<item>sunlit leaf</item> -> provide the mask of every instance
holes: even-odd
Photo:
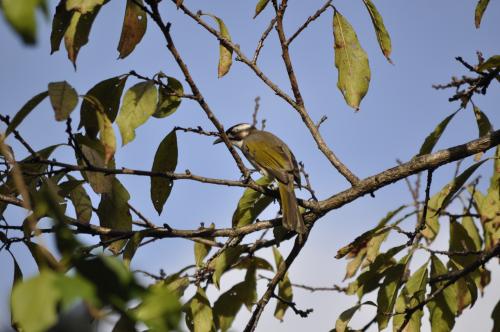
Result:
[[[116,139],[114,131],[112,124],[107,115],[103,112],[96,112],[99,128],[99,135],[100,141],[104,149],[104,165],[107,166],[110,160],[113,158],[116,151]]]
[[[228,247],[213,260],[212,261],[210,267],[214,269],[214,272],[212,276],[212,280],[217,288],[221,287],[220,286],[220,279],[223,273],[229,269],[233,263],[234,264],[241,254],[243,249],[240,245],[235,247]]]
[[[500,67],[500,55],[494,55],[489,58],[478,67],[478,71],[483,71],[493,69]]]
[[[492,131],[492,126],[488,118],[485,113],[482,112],[478,107],[474,105],[473,108],[478,127],[479,133],[479,137],[481,137],[487,134],[491,131]]]
[[[210,332],[214,330],[213,315],[212,309],[209,301],[203,289],[198,287],[196,294],[192,297],[186,305],[187,309],[186,318],[186,322],[191,331],[198,332]]]
[[[384,24],[383,19],[381,15],[371,0],[363,0],[364,3],[368,11],[374,27],[379,45],[384,55],[391,64],[392,62],[390,58],[391,50],[391,40],[389,35]]]
[[[455,323],[455,314],[457,310],[456,295],[456,284],[446,288],[431,301],[427,304],[430,314],[429,318],[432,329],[433,332],[436,331],[442,332],[451,331]],[[431,278],[434,278],[439,275],[445,274],[448,272],[445,266],[434,254],[431,258]],[[433,292],[441,286],[442,286],[443,282],[439,282],[431,285],[431,292]]]
[[[476,6],[475,13],[475,24],[476,28],[479,28],[485,11],[489,3],[489,0],[479,0]]]
[[[155,154],[154,160],[152,168],[152,172],[174,172],[177,164],[178,156],[178,152],[176,131],[171,131],[161,142]],[[150,190],[152,202],[158,214],[161,214],[165,203],[169,196],[173,186],[174,182],[170,179],[152,176],[151,179],[151,186]]]
[[[96,108],[96,104],[102,105],[104,111],[111,122],[115,120],[119,109],[120,101],[124,87],[128,77],[129,76],[118,76],[107,79],[98,83],[87,92],[82,102],[80,112],[80,120],[79,129],[84,127],[87,136],[94,138],[96,137],[99,130],[99,126],[96,113],[98,111]]]
[[[208,244],[203,243],[195,241],[194,245],[194,249],[195,263],[197,267],[201,267],[203,265],[203,261],[210,251],[212,247]],[[214,223],[213,225],[212,223],[213,227],[215,227]]]
[[[259,0],[256,5],[255,9],[255,13],[253,18],[255,19],[265,8],[269,2],[269,0]]]
[[[12,0],[3,0],[0,5],[6,19],[9,24],[21,37],[24,43],[29,44],[36,44],[36,22],[35,11],[40,2],[39,0],[30,0],[26,1]]]
[[[48,91],[44,91],[31,98],[16,114],[8,126],[5,132],[5,136],[7,136],[16,129],[35,107],[48,96]]]
[[[119,58],[122,59],[128,56],[142,39],[147,29],[147,14],[132,0],[127,0],[127,2],[119,44],[117,49],[119,52]],[[142,0],[136,1],[143,5]]]
[[[88,38],[93,23],[100,9],[100,6],[97,6],[93,11],[85,14],[78,12],[73,12],[70,23],[65,32],[64,37],[65,45],[68,55],[68,59],[72,62],[75,69],[76,69],[76,62],[78,54],[81,48],[88,43]]]
[[[97,7],[99,8],[104,2],[104,0],[66,0],[66,9],[69,10],[75,10],[83,14],[90,12],[91,12]]]
[[[51,42],[51,54],[59,50],[61,41],[65,34],[70,24],[73,13],[66,9],[66,0],[61,0],[57,6],[54,15],[52,22],[52,29],[50,38]]]
[[[352,255],[352,260],[347,264],[346,269],[346,273],[344,277],[344,280],[348,279],[355,275],[358,270],[363,262],[366,256],[367,250],[366,245],[365,243],[365,247],[361,248],[360,250],[350,254],[351,257]]]
[[[238,203],[236,210],[233,214],[232,221],[232,226],[238,228],[252,223],[262,212],[274,199],[250,188],[247,188],[244,192]],[[266,177],[262,177],[255,182],[261,186],[266,186],[273,182],[273,179]]]
[[[122,138],[122,145],[125,145],[135,139],[135,129],[144,124],[155,111],[158,97],[158,92],[152,81],[138,83],[132,87],[125,93],[120,111],[116,119]]]
[[[443,121],[441,121],[431,134],[428,135],[425,140],[419,151],[418,156],[426,154],[431,153],[434,147],[437,143],[448,124],[451,120],[457,113],[459,111],[457,111],[446,117]]]
[[[53,108],[55,112],[55,119],[58,121],[63,121],[67,119],[76,106],[78,102],[78,95],[75,89],[65,81],[57,82],[49,83],[48,88],[48,94]]]
[[[158,103],[157,108],[153,116],[157,118],[163,118],[168,116],[174,113],[177,109],[181,103],[182,99],[180,96],[184,95],[184,90],[182,84],[176,79],[172,77],[167,76],[167,86],[160,86],[158,90],[159,93],[158,98]]]
[[[219,52],[218,77],[220,78],[227,74],[232,64],[232,49],[224,45],[224,43],[220,41]],[[227,39],[225,40],[232,41],[228,30],[223,20],[216,16],[208,14],[205,15],[212,17],[217,23],[219,27],[219,32],[222,38]]]
[[[286,272],[282,279],[278,282],[278,296],[282,299],[288,302],[293,302],[293,291],[292,286],[290,280],[288,276],[288,272]],[[282,321],[288,308],[288,304],[284,303],[280,300],[277,300],[276,307],[274,313],[274,317],[281,321]],[[279,270],[280,266],[285,263],[282,256],[277,248],[273,246],[273,253],[275,261],[276,270]]]
[[[367,55],[361,46],[354,30],[348,21],[335,9],[333,20],[334,39],[335,65],[338,70],[338,81],[337,85],[344,97],[347,104],[357,110],[359,110],[359,106],[363,98],[366,94],[368,90],[371,74]]]

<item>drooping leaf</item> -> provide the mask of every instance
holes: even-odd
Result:
[[[370,305],[377,306],[371,301],[367,301],[363,303],[359,303],[348,309],[342,312],[340,315],[337,319],[335,325],[335,332],[346,332],[351,330],[348,327],[348,325],[353,316],[359,309],[362,305]]]
[[[17,128],[20,124],[39,103],[45,99],[48,95],[48,91],[44,91],[31,98],[16,114],[6,129],[5,136],[7,136]]]
[[[210,251],[212,247],[208,244],[203,243],[195,241],[194,245],[194,249],[195,263],[197,267],[201,267],[203,265],[203,261]],[[216,227],[215,226],[212,222],[211,227],[212,228]]]
[[[274,199],[250,188],[247,188],[244,192],[238,203],[236,210],[233,214],[232,221],[232,226],[236,228],[244,226],[253,223],[260,214]],[[266,186],[272,183],[273,179],[266,177],[262,177],[255,182],[261,186]]]
[[[152,81],[138,83],[132,87],[125,93],[120,111],[116,119],[122,138],[122,144],[123,146],[135,139],[135,129],[144,124],[155,111],[158,97],[158,92]]]
[[[97,211],[100,222],[100,226],[118,230],[130,231],[132,228],[132,219],[129,208],[128,203],[130,196],[128,192],[123,185],[119,182],[117,178],[113,178],[112,191],[109,193],[103,193]],[[113,241],[107,248],[115,254],[121,250],[126,242],[125,240]],[[112,237],[104,235],[100,237],[102,241],[110,240]]]
[[[367,55],[361,46],[354,30],[348,21],[335,9],[333,18],[335,65],[338,70],[338,80],[337,85],[344,97],[347,104],[357,110],[359,110],[359,106],[363,98],[366,94],[368,90],[371,74]]]
[[[278,282],[278,296],[282,299],[288,302],[293,302],[293,291],[292,286],[290,280],[288,276],[288,272],[286,272],[282,279]],[[274,317],[281,321],[283,321],[284,316],[288,308],[288,304],[284,303],[280,300],[278,300],[276,306],[274,313]],[[276,247],[273,247],[273,253],[275,261],[276,269],[278,271],[280,267],[284,262],[282,255]]]
[[[101,105],[105,113],[112,123],[115,119],[119,108],[121,96],[128,76],[116,76],[100,82],[90,89],[86,94],[84,99],[83,99],[80,111],[80,120],[79,129],[84,127],[88,137],[96,138],[99,128],[96,112],[97,112],[96,105]]]
[[[489,3],[489,0],[479,0],[476,6],[475,13],[475,24],[476,28],[479,28],[485,11]]]
[[[465,230],[470,238],[471,238],[474,244],[474,246],[473,250],[477,251],[481,249],[482,245],[482,240],[479,234],[479,232],[474,222],[473,218],[469,216],[466,216],[462,218],[462,225]]]
[[[65,34],[70,24],[73,13],[66,9],[66,0],[61,0],[57,6],[54,15],[52,22],[52,29],[50,38],[51,42],[51,54],[59,50],[61,41]]]
[[[247,269],[245,270],[254,269],[260,269],[270,271],[274,271],[274,270],[271,264],[266,260],[260,257],[256,256],[252,256],[250,257],[246,257],[242,259],[236,264],[234,266],[235,269]]]
[[[344,277],[344,281],[350,278],[356,274],[366,256],[367,250],[366,245],[363,247],[358,251],[354,252],[349,255],[350,259],[352,256],[352,260],[347,264],[346,269],[346,273]]]
[[[187,309],[186,318],[186,322],[191,331],[198,332],[210,332],[214,330],[213,315],[212,309],[209,301],[203,289],[198,287],[196,294],[192,297],[186,305]]]
[[[39,0],[30,0],[26,1],[12,0],[3,0],[1,4],[1,8],[8,23],[22,39],[25,44],[36,44],[36,22],[35,11],[40,2]]]
[[[479,137],[481,137],[487,134],[491,131],[492,131],[492,126],[488,118],[478,107],[474,105],[473,108],[479,132]]]
[[[107,115],[103,112],[96,112],[99,128],[99,135],[100,141],[104,149],[104,165],[107,166],[110,160],[113,158],[116,151],[116,139],[112,124]]]
[[[50,269],[56,271],[60,271],[63,269],[61,265],[57,260],[50,252],[47,248],[34,242],[26,242],[26,246],[27,246],[37,265],[40,271],[46,269]]]
[[[167,86],[160,86],[158,90],[158,103],[157,108],[153,116],[157,118],[163,118],[168,116],[174,113],[177,109],[181,103],[182,99],[180,96],[184,95],[184,90],[182,84],[176,79],[167,75]]]
[[[445,118],[444,120],[439,123],[432,133],[427,136],[417,155],[418,156],[426,154],[431,153],[434,147],[437,143],[448,124],[451,120],[456,114],[457,114],[458,110]]]
[[[152,168],[152,172],[174,172],[177,164],[178,156],[177,140],[176,131],[172,130],[161,142],[156,152]],[[152,202],[158,214],[161,214],[165,203],[169,196],[174,183],[171,179],[153,176],[151,179],[151,188],[150,190]]]
[[[100,9],[100,6],[96,6],[93,11],[85,14],[78,12],[73,12],[70,23],[65,32],[64,37],[65,45],[68,55],[68,59],[72,62],[75,69],[76,69],[76,62],[78,54],[81,48],[88,43],[88,38],[93,23]]]
[[[269,2],[269,0],[259,0],[256,5],[254,17],[253,16],[254,20],[265,8]]]
[[[128,56],[142,39],[147,29],[147,14],[132,0],[127,0],[127,2],[120,40],[118,45],[119,59],[122,59]],[[137,1],[142,4],[142,0]]]
[[[483,71],[500,67],[500,55],[494,55],[489,58],[478,67],[478,71]]]
[[[78,95],[75,89],[65,81],[57,82],[49,83],[48,88],[48,94],[53,108],[55,112],[55,117],[56,121],[65,121],[69,116],[76,106],[78,102]]]
[[[219,51],[218,77],[220,78],[227,74],[232,64],[232,49],[228,47],[222,42],[220,42]],[[216,16],[208,14],[205,15],[212,17],[217,23],[219,27],[219,32],[222,38],[227,39],[225,40],[232,41],[228,30],[223,20]]]
[[[240,256],[243,250],[242,246],[238,246],[234,247],[228,247],[213,260],[211,262],[210,267],[215,270],[212,276],[212,280],[214,284],[217,288],[220,288],[220,279],[223,273],[227,271],[237,260]]]
[[[77,180],[73,177],[67,174],[68,181],[60,184],[59,186],[61,189],[60,195],[65,197],[69,197],[72,202],[74,206],[78,222],[84,224],[89,224],[92,214],[92,203],[90,198],[86,192],[82,184],[86,182],[83,180]]]
[[[391,47],[391,40],[383,21],[383,19],[381,15],[371,0],[363,0],[364,3],[368,11],[374,27],[379,45],[383,54],[390,63],[392,63],[390,56],[392,48]]]
[[[123,259],[125,264],[129,267],[132,259],[140,245],[143,238],[143,234],[138,232],[136,232],[128,241],[123,253]]]
[[[433,332],[444,332],[451,331],[455,322],[455,314],[457,310],[456,295],[456,284],[454,284],[445,289],[431,301],[426,305],[430,313],[429,318],[431,327]],[[439,275],[445,274],[448,272],[445,266],[434,254],[431,258],[431,278],[434,278]],[[431,292],[433,292],[441,286],[442,286],[443,282],[439,282],[431,285]]]
[[[12,257],[14,265],[13,280],[12,284],[12,288],[13,290],[17,283],[24,281],[23,280],[23,274],[17,261],[13,254]],[[12,302],[11,305],[11,326],[16,329],[20,329],[19,324],[15,318],[14,317],[12,307]]]
[[[105,0],[67,0],[66,3],[66,8],[68,11],[75,10],[83,14],[85,14],[93,11],[96,7],[98,8],[103,4]]]

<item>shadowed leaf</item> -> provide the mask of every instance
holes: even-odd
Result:
[[[76,71],[76,62],[78,54],[81,48],[88,43],[88,37],[93,23],[100,9],[100,5],[91,12],[84,14],[77,12],[73,12],[70,23],[65,32],[64,37],[65,45],[68,55],[68,59],[72,62]]]
[[[242,246],[238,246],[234,247],[229,247],[227,248],[213,260],[211,261],[210,268],[214,269],[214,272],[212,276],[212,280],[215,286],[219,289],[220,287],[220,279],[222,275],[226,271],[231,268],[232,264],[234,264],[240,256],[243,250]]]
[[[84,224],[89,224],[92,214],[92,203],[90,198],[86,192],[82,184],[86,182],[83,180],[77,180],[73,177],[67,174],[68,181],[60,184],[61,192],[58,193],[62,196],[69,197],[72,202],[74,206],[77,217],[77,222]]]
[[[99,8],[104,2],[104,0],[67,0],[66,3],[66,8],[68,11],[73,10],[75,10],[83,14],[87,14],[85,13],[91,12],[97,7]]]
[[[368,90],[371,74],[367,55],[361,46],[354,30],[347,20],[335,9],[333,20],[335,64],[338,70],[338,81],[337,86],[342,93],[347,104],[357,110],[359,110],[359,106],[361,101],[366,94]]]
[[[186,323],[191,331],[200,332],[210,332],[214,330],[213,315],[212,309],[209,301],[203,289],[198,287],[196,294],[186,303],[185,307],[187,311],[186,314]]]
[[[178,156],[177,137],[175,131],[171,131],[161,142],[155,154],[154,160],[152,168],[152,172],[174,172],[177,164]],[[170,195],[174,182],[170,179],[152,176],[151,179],[151,186],[150,191],[151,195],[151,199],[156,211],[161,214],[165,203]]]
[[[335,325],[335,332],[346,332],[351,330],[348,327],[349,322],[352,318],[353,316],[359,309],[362,305],[368,305],[377,306],[372,301],[368,301],[366,302],[360,303],[342,312],[338,318],[337,319]]]
[[[368,11],[374,27],[379,45],[384,55],[389,62],[392,63],[392,60],[390,59],[391,49],[391,40],[389,35],[384,24],[383,19],[381,15],[371,0],[363,0],[364,3]]]
[[[425,140],[419,151],[418,156],[426,154],[431,153],[434,147],[440,138],[442,134],[451,120],[456,114],[457,114],[458,110],[447,117],[442,121],[441,121],[431,134],[428,135]]]
[[[122,59],[128,56],[142,39],[147,29],[147,14],[132,0],[127,0],[127,2],[119,44],[117,49],[119,53],[119,59]],[[142,4],[142,0],[137,1]]]
[[[493,130],[492,126],[488,118],[478,107],[474,105],[473,108],[474,113],[476,120],[479,132],[479,137],[481,137],[487,134]]]
[[[50,39],[51,41],[51,54],[59,50],[61,41],[65,34],[70,24],[73,13],[66,9],[66,0],[61,0],[56,8],[52,22],[52,27]]]
[[[142,233],[135,233],[129,240],[126,245],[123,254],[123,259],[126,266],[130,267],[130,265],[131,261],[142,241],[143,237]]]
[[[75,89],[69,84],[65,81],[60,82],[54,82],[48,84],[48,94],[53,108],[55,112],[55,117],[56,121],[63,121],[67,119],[76,106],[78,102],[78,95]]]
[[[476,28],[479,28],[485,11],[489,3],[489,0],[479,0],[476,6],[475,13],[475,24]]]
[[[237,207],[234,213],[232,219],[232,226],[237,228],[253,223],[258,216],[274,199],[250,188],[247,188],[244,192],[238,203]],[[261,186],[266,186],[272,183],[273,179],[266,177],[262,177],[255,182]]]
[[[446,288],[431,301],[427,304],[430,314],[429,318],[432,329],[434,331],[444,332],[452,330],[455,322],[455,314],[457,309],[456,294],[456,283]],[[448,273],[447,269],[437,257],[433,255],[431,258],[431,278]],[[445,282],[439,282],[431,285],[431,292],[435,291]]]
[[[48,91],[44,91],[31,98],[16,114],[6,129],[5,136],[7,136],[17,128],[20,124],[39,103],[48,96]]]
[[[255,13],[253,18],[255,19],[265,8],[269,2],[269,0],[259,0],[256,5],[255,9]]]
[[[167,82],[168,82],[166,87],[162,86],[159,87],[158,92],[159,91],[157,108],[153,116],[157,118],[163,118],[168,116],[174,113],[177,109],[181,103],[182,99],[180,96],[184,95],[184,90],[182,84],[176,79],[172,77],[167,76]]]
[[[33,242],[26,242],[26,246],[27,246],[37,265],[40,271],[44,269],[48,268],[55,271],[61,271],[62,267],[55,257],[43,246]]]
[[[288,272],[286,272],[282,279],[278,282],[278,296],[282,299],[289,302],[293,302],[293,291],[292,286],[290,280],[288,276]],[[285,303],[278,299],[274,313],[274,317],[281,321],[283,321],[287,308],[288,310],[289,305]],[[278,271],[280,266],[285,263],[282,256],[277,248],[273,246],[273,253],[275,261],[276,269]]]

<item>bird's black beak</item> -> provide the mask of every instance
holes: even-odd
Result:
[[[222,138],[220,138],[216,139],[213,143],[215,146],[215,144],[219,144],[219,143],[223,142]]]

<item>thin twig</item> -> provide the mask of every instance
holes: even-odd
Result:
[[[308,18],[298,29],[292,36],[288,38],[288,39],[285,44],[290,45],[293,40],[305,29],[306,29],[308,25],[319,17],[322,13],[326,11],[333,1],[329,0],[320,8],[312,15],[308,17]]]

